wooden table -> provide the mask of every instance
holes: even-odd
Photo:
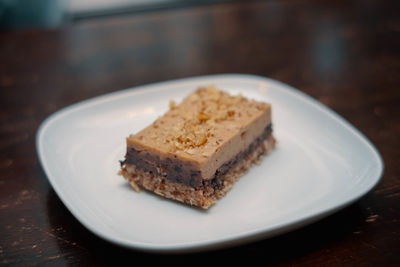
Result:
[[[229,259],[254,259],[263,264],[293,265],[361,265],[400,266],[400,141],[400,74],[400,18],[394,1],[328,1],[304,0],[300,1],[266,1],[236,2],[160,11],[83,21],[54,30],[0,31],[0,264],[33,265],[110,265],[120,260],[135,264],[141,261],[178,264],[192,261],[222,263]],[[138,85],[177,78],[210,74],[216,73],[248,73],[271,77],[296,87],[330,107],[354,125],[374,143],[384,159],[385,171],[382,180],[374,190],[354,204],[327,218],[296,231],[273,238],[228,249],[181,256],[154,255],[120,248],[100,239],[84,228],[65,207],[51,187],[38,161],[35,146],[35,134],[40,123],[53,112],[76,102],[106,93]]]

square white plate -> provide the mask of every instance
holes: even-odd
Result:
[[[177,252],[207,249],[232,245],[275,235],[294,229],[326,216],[353,202],[365,194],[377,184],[383,171],[383,162],[377,150],[360,132],[338,115],[312,98],[289,86],[270,79],[256,76],[228,74],[190,78],[137,87],[94,98],[60,110],[45,120],[37,132],[37,150],[42,165],[52,186],[65,205],[78,220],[92,232],[109,241],[127,247],[150,251]],[[179,101],[191,91],[200,86],[212,84],[232,94],[240,93],[247,97],[272,104],[274,134],[278,142],[275,150],[263,160],[262,164],[254,167],[236,183],[231,191],[206,212],[164,199],[147,192],[136,193],[128,185],[123,178],[117,175],[120,160],[124,158],[126,137],[148,125],[168,109],[169,100]]]

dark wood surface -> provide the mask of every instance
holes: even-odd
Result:
[[[255,259],[259,264],[296,265],[351,265],[400,266],[400,141],[400,72],[400,30],[399,5],[394,1],[329,1],[306,0],[302,1],[258,1],[210,5],[91,20],[51,30],[0,31],[0,265],[111,265],[117,261],[125,261],[134,265],[141,261],[177,264],[194,261],[204,264],[223,263],[228,259]],[[330,107],[354,125],[374,143],[383,157],[385,170],[381,181],[374,190],[352,205],[314,224],[284,235],[228,249],[185,255],[155,255],[121,248],[102,240],[84,228],[65,207],[49,184],[36,155],[35,136],[38,126],[50,114],[61,108],[82,100],[121,89],[164,80],[216,73],[250,73],[274,78],[300,89]]]

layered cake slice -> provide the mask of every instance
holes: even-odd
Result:
[[[171,101],[169,110],[150,125],[136,134],[130,135],[127,139],[127,149],[125,160],[121,162],[121,169],[120,173],[131,185],[137,192],[141,187],[164,197],[206,209],[227,193],[235,181],[249,169],[254,163],[258,163],[263,155],[271,151],[275,143],[272,133],[271,122],[271,106],[266,103],[249,100],[241,96],[233,96],[218,90],[213,85],[205,88],[200,88],[189,95],[178,105]]]

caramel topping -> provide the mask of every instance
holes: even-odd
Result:
[[[217,90],[213,84],[207,87],[200,88],[191,94],[178,105],[172,100],[169,103],[170,110],[165,115],[161,117],[153,123],[152,130],[145,135],[155,144],[166,147],[171,152],[182,151],[191,155],[196,154],[199,148],[207,147],[206,151],[202,149],[200,155],[207,156],[218,147],[220,142],[216,136],[222,131],[229,131],[236,130],[247,120],[259,113],[259,109],[266,109],[266,104],[249,100],[240,95],[236,96],[232,96],[227,93]]]
[[[239,109],[237,105],[240,101],[246,100],[241,96],[232,96],[217,89],[212,85],[205,88],[201,88],[189,96],[189,99],[196,108],[194,113],[185,113],[182,117],[185,119],[167,132],[165,142],[171,144],[171,151],[181,150],[185,150],[190,153],[195,148],[203,146],[207,143],[209,137],[214,136],[215,124],[225,120],[231,120],[235,118],[235,115],[239,114]],[[170,103],[170,109],[176,107]]]

